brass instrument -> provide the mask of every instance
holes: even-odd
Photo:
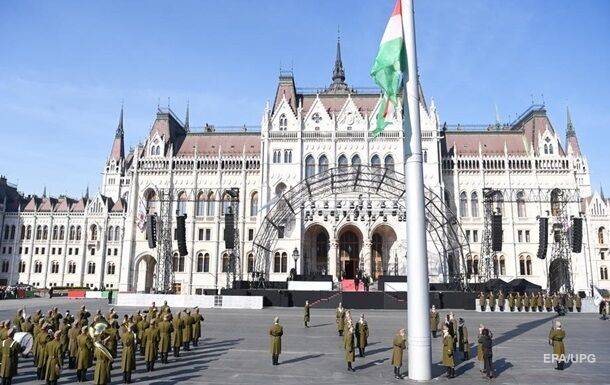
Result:
[[[94,342],[94,346],[101,351],[103,355],[107,357],[110,362],[114,361],[113,357],[109,351],[99,340],[100,337],[107,327],[107,324],[103,323],[104,322],[100,322],[91,327],[90,326],[88,331],[90,336]]]

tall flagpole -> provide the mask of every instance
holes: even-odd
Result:
[[[431,379],[431,344],[429,322],[429,296],[428,261],[426,245],[423,169],[422,164],[421,136],[419,106],[419,95],[413,0],[401,0],[402,12],[402,18],[408,69],[408,80],[403,92],[403,144],[405,160],[407,227],[407,270],[408,292],[407,302],[408,312],[408,374],[410,379],[420,381],[426,381]]]

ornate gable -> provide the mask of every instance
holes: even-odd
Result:
[[[338,130],[344,131],[359,130],[365,130],[367,129],[365,120],[358,108],[351,97],[350,95],[346,100],[337,117],[337,126]]]
[[[332,130],[333,128],[332,117],[328,114],[327,110],[319,96],[316,96],[316,98],[307,112],[304,119],[305,130],[309,131]]]

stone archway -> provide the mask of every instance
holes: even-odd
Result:
[[[339,260],[339,269],[340,273],[338,275],[343,278],[352,279],[355,277],[360,266],[360,253],[362,249],[363,238],[362,234],[358,228],[354,226],[345,226],[338,234]]]
[[[305,274],[324,275],[328,274],[329,268],[329,259],[330,239],[328,231],[321,224],[313,224],[307,228],[304,234],[302,245],[303,255],[303,270]]]
[[[391,274],[388,270],[391,265],[396,265],[396,263],[390,260],[396,255],[392,255],[391,251],[397,239],[396,233],[392,227],[388,225],[380,225],[373,230],[371,238],[371,271],[374,278],[377,279],[381,276]]]
[[[150,293],[154,287],[156,264],[156,260],[152,255],[146,254],[138,259],[135,266],[134,283],[133,288],[138,292]]]

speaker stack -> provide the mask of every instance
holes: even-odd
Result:
[[[185,226],[186,214],[175,217],[177,221],[176,235],[178,246],[178,251],[180,256],[184,256],[188,254],[186,243],[186,231]]]
[[[149,248],[154,249],[157,244],[157,216],[152,214],[147,215],[146,228],[146,236],[148,243]]]
[[[234,219],[234,215],[231,211],[225,214],[225,220],[224,235],[225,249],[235,249],[235,238]]]
[[[571,243],[572,252],[576,253],[580,253],[582,250],[582,229],[583,219],[580,217],[573,217],[572,220],[572,245]]]
[[[542,259],[546,258],[548,242],[548,218],[544,217],[539,217],[539,245],[537,255],[538,258]]]
[[[498,251],[502,251],[503,232],[502,229],[502,214],[493,214],[492,219],[492,226],[491,230],[492,240],[492,251],[496,252]]]

